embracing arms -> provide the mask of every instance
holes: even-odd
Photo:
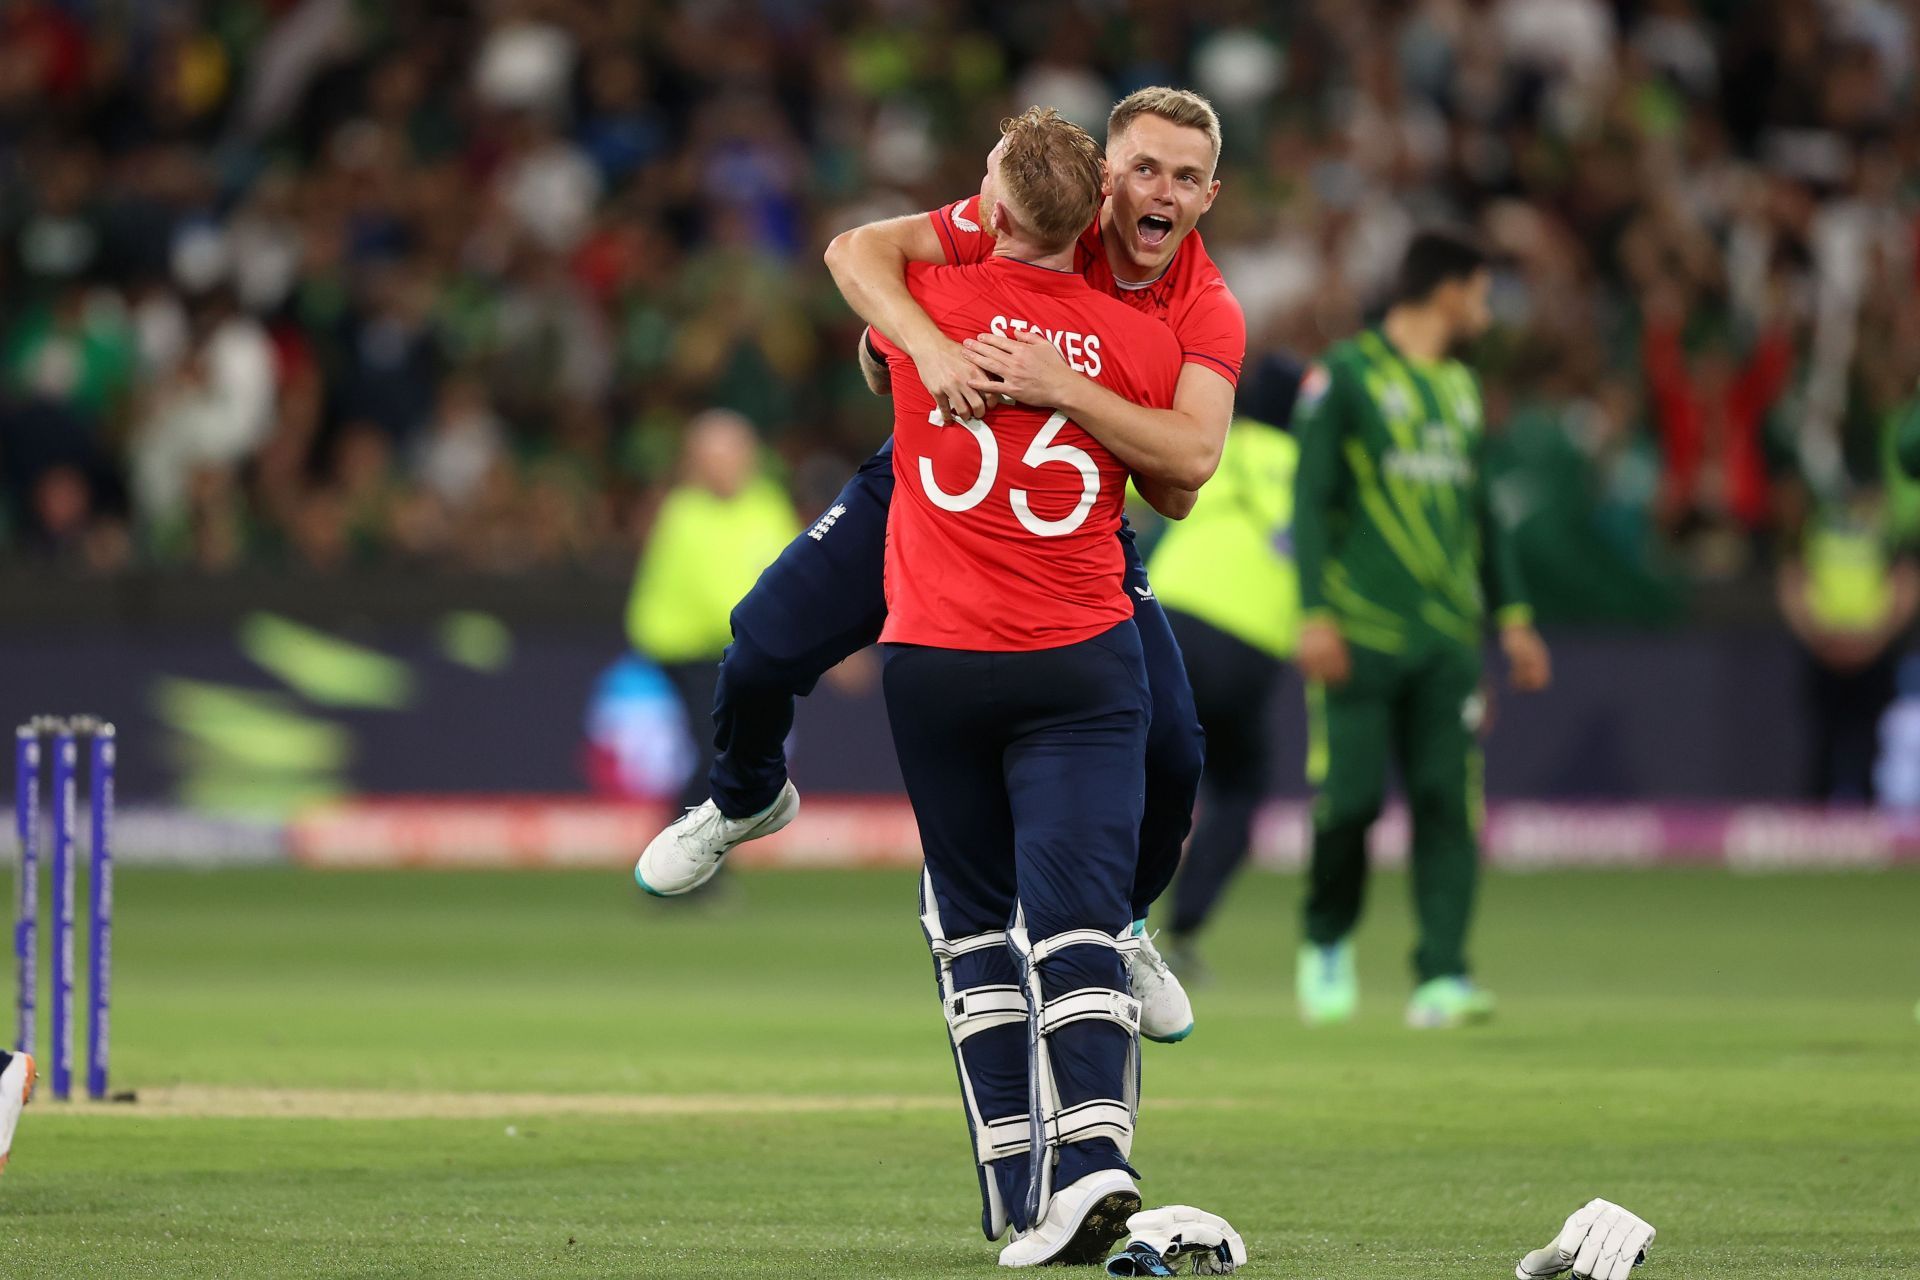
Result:
[[[1160,410],[1135,404],[1070,368],[1053,344],[1029,331],[1016,334],[984,334],[963,344],[964,350],[986,375],[974,385],[990,388],[1021,402],[1059,409],[1090,433],[1141,478],[1178,490],[1197,491],[1217,469],[1232,415],[1235,387],[1224,375],[1196,363],[1183,364],[1172,407]]]
[[[837,235],[827,248],[825,262],[848,305],[871,326],[893,339],[911,358],[934,401],[950,418],[980,417],[999,396],[1064,411],[1134,471],[1139,492],[1161,515],[1180,520],[1192,509],[1196,492],[1217,466],[1232,413],[1234,388],[1226,376],[1194,363],[1183,366],[1172,409],[1151,409],[1136,405],[1070,369],[1057,350],[1043,339],[1002,339],[990,334],[962,345],[945,336],[915,300],[904,281],[907,263],[947,261],[938,233],[927,215],[917,214],[864,225]],[[863,359],[863,372],[873,387],[880,372]]]
[[[952,418],[983,417],[988,405],[986,394],[976,388],[979,372],[960,345],[944,335],[911,294],[904,279],[908,262],[942,263],[946,260],[937,234],[925,214],[916,214],[855,227],[836,236],[825,251],[825,261],[836,285],[852,310],[871,326],[889,337],[912,359],[935,403]]]

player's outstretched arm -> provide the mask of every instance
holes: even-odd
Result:
[[[1136,405],[1069,367],[1053,344],[1028,330],[1017,334],[986,333],[964,344],[965,350],[984,375],[973,383],[977,391],[995,391],[1021,403],[1063,411],[1141,477],[1196,492],[1218,467],[1233,409],[1234,386],[1225,376],[1196,364],[1184,364],[1171,409],[1157,409]]]
[[[984,416],[988,398],[973,385],[978,373],[959,345],[944,335],[909,292],[904,278],[908,262],[943,263],[946,259],[937,234],[926,214],[916,214],[863,225],[835,236],[825,252],[825,263],[848,306],[871,326],[894,341],[914,363],[934,401],[953,418]]]

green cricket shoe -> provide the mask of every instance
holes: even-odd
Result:
[[[1359,994],[1351,943],[1345,940],[1331,945],[1303,944],[1298,953],[1296,976],[1296,991],[1301,1019],[1309,1026],[1325,1026],[1350,1021],[1356,1012]]]
[[[1412,995],[1406,1010],[1407,1026],[1417,1029],[1445,1029],[1486,1022],[1492,1018],[1496,1004],[1494,996],[1465,977],[1455,976],[1432,979],[1419,986]]]

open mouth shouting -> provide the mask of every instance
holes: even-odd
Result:
[[[1145,247],[1152,249],[1160,247],[1171,233],[1174,225],[1169,218],[1156,214],[1147,214],[1140,218],[1137,225],[1139,239]]]

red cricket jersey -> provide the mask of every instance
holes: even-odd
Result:
[[[893,467],[896,485],[889,515],[885,567],[888,614],[881,641],[976,651],[1032,651],[1078,643],[1132,617],[1132,605],[1125,595],[1119,530],[1128,468],[1065,415],[1023,405],[994,405],[983,422],[938,426],[934,402],[902,351],[878,332],[874,343],[890,365],[895,410]],[[1072,367],[1135,404],[1170,407],[1182,360],[1169,328],[1090,288],[1080,275],[992,256],[983,263],[958,267],[908,266],[907,287],[943,332],[958,342],[983,332],[1040,329]]]
[[[1137,286],[1119,284],[1111,270],[1097,216],[1076,246],[1076,267],[1093,287],[1168,325],[1179,342],[1183,361],[1212,369],[1237,386],[1247,343],[1244,313],[1205,249],[1198,231],[1190,232],[1180,244],[1166,270],[1154,282]],[[978,194],[928,213],[943,245],[948,263],[958,265],[983,261],[992,254],[993,238],[982,226]]]

